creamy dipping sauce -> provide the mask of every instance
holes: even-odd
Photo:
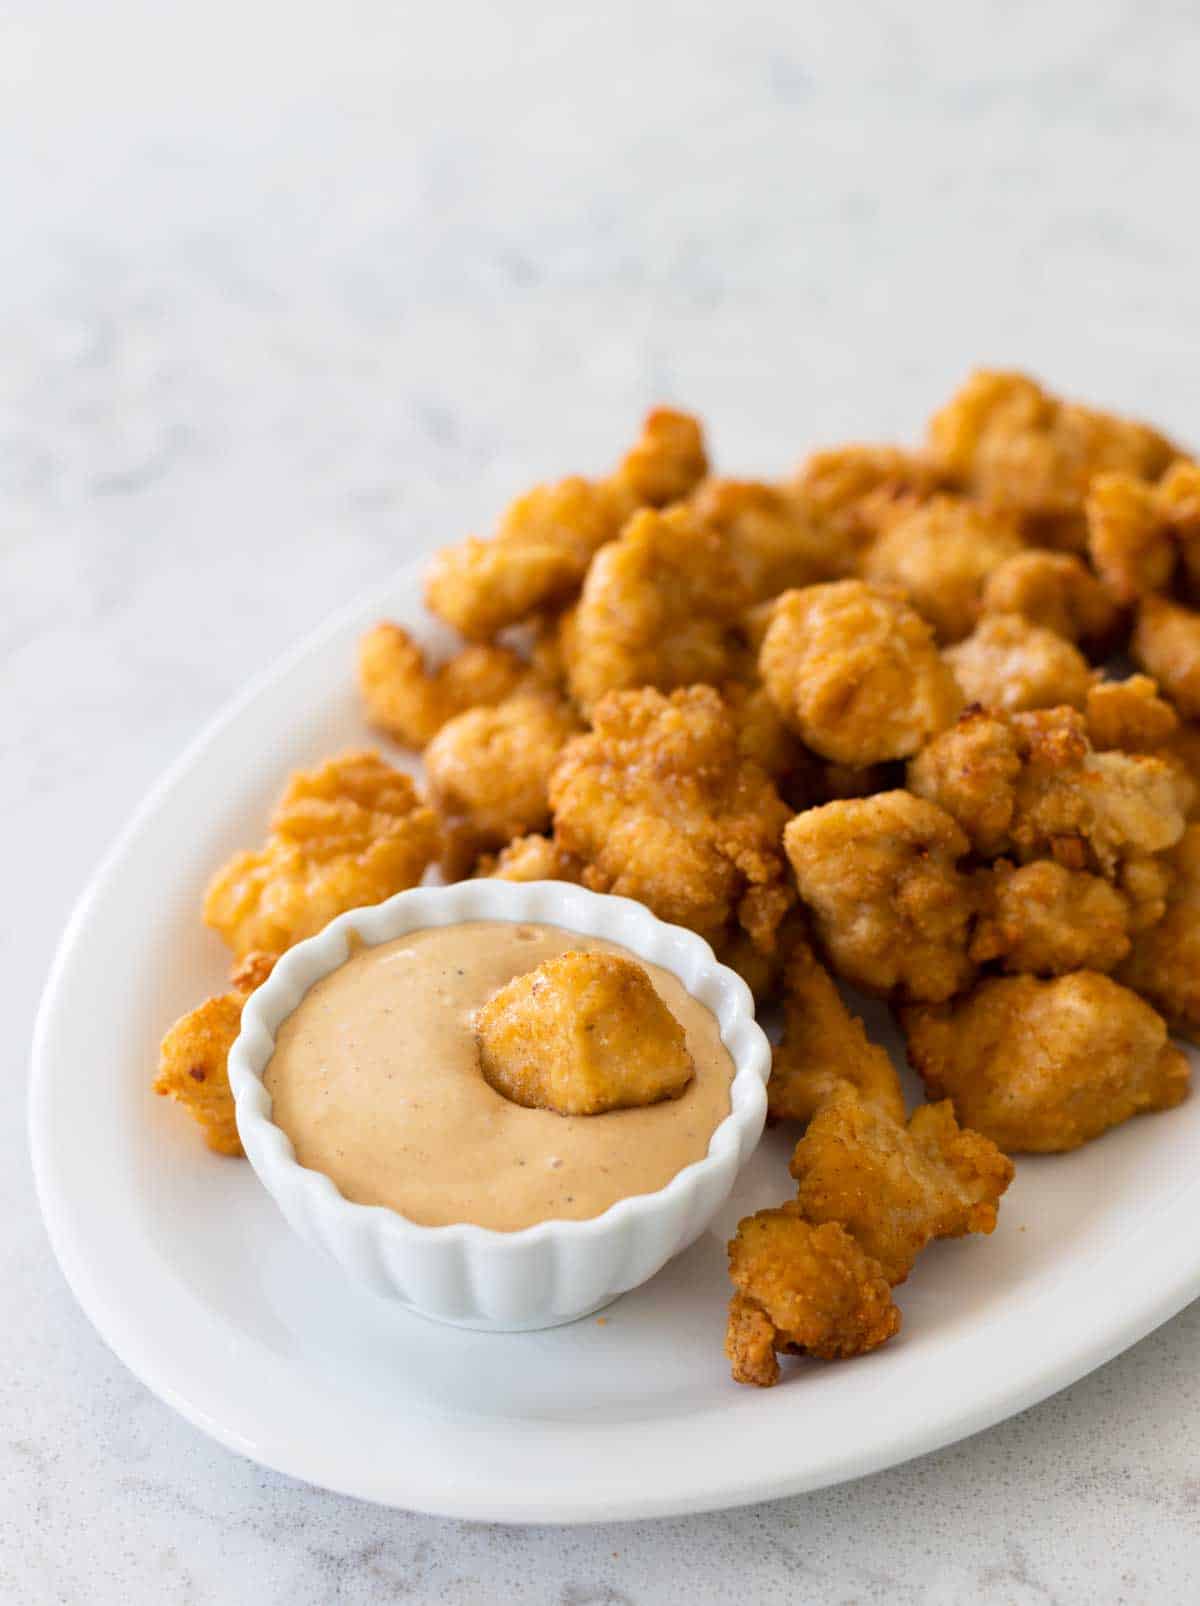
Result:
[[[358,953],[311,989],[281,1028],[263,1080],[273,1100],[272,1120],[291,1137],[300,1164],[328,1175],[348,1200],[390,1207],[419,1225],[469,1222],[499,1230],[517,1230],[547,1219],[581,1219],[598,1215],[621,1198],[658,1190],[683,1168],[706,1155],[712,1133],[729,1112],[733,1064],[713,1015],[671,974],[619,946],[549,925],[477,921],[420,930]],[[696,1075],[679,1099],[589,1116],[569,1116],[515,1105],[489,1086],[479,1069],[472,1022],[474,1013],[499,987],[552,957],[574,949],[620,954],[641,963],[662,999],[684,1028]]]

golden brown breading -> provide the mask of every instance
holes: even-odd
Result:
[[[227,1074],[228,1053],[239,1034],[242,1010],[246,997],[265,981],[275,961],[272,955],[251,953],[235,968],[230,992],[210,998],[176,1022],[163,1038],[154,1092],[176,1099],[201,1126],[209,1149],[227,1156],[239,1156],[243,1153],[237,1130],[235,1105]]]
[[[773,1386],[780,1378],[776,1353],[807,1354],[829,1360],[865,1353],[890,1339],[900,1329],[901,1317],[882,1272],[846,1231],[833,1222],[817,1227],[803,1220],[790,1204],[743,1218],[729,1247],[730,1275],[737,1291],[731,1300],[725,1348],[735,1381],[763,1387]]]
[[[986,1136],[959,1126],[949,1101],[917,1108],[908,1124],[852,1093],[844,1093],[825,1104],[812,1119],[789,1164],[798,1185],[795,1206],[812,1223],[838,1222],[879,1266],[892,1286],[904,1282],[919,1253],[932,1239],[991,1232],[996,1225],[998,1201],[1013,1178],[1014,1166]]]
[[[884,531],[866,554],[862,573],[871,583],[899,590],[935,630],[942,643],[958,642],[971,633],[979,619],[983,589],[990,575],[1025,548],[1012,518],[989,512],[961,498],[939,495],[902,517]]]
[[[426,749],[425,763],[432,801],[447,819],[468,829],[478,848],[496,848],[518,835],[541,831],[550,824],[548,782],[563,745],[581,727],[569,704],[552,693],[520,694],[495,707],[470,710],[445,724]]]
[[[929,742],[907,765],[907,787],[916,795],[934,802],[947,811],[967,834],[974,852],[989,858],[1009,848],[1015,805],[1015,787],[1022,770],[1022,750],[1012,722],[1000,715],[973,708],[962,714],[955,725]]]
[[[966,947],[975,898],[970,879],[956,867],[969,842],[949,813],[905,791],[891,791],[865,798],[832,802],[797,815],[784,832],[784,846],[796,875],[801,897],[813,914],[819,941],[837,973],[856,986],[884,995],[939,1002],[964,988],[975,972]]]
[[[597,481],[575,477],[535,488],[510,505],[491,541],[471,540],[442,551],[435,558],[427,576],[426,599],[430,609],[471,640],[490,640],[502,629],[549,608],[563,606],[577,590],[595,553],[616,535],[638,506],[665,504],[687,495],[707,470],[700,425],[690,416],[658,408],[644,422],[642,436],[612,476]]]
[[[1189,818],[1200,817],[1200,725],[1182,720],[1177,729],[1155,753],[1171,767],[1175,775],[1185,813]]]
[[[987,1135],[1005,1152],[1057,1152],[1075,1148],[1138,1113],[1172,1107],[1186,1096],[1190,1071],[1184,1054],[1169,1044],[1164,1020],[1133,992],[1107,977],[1086,970],[1047,980],[1023,976],[987,979],[964,998],[936,1007],[918,1007],[903,1011],[910,1060],[923,1078],[932,1098],[950,1097],[960,1121]]]
[[[988,614],[982,619],[971,636],[945,650],[945,657],[970,705],[1013,712],[1063,705],[1082,707],[1092,678],[1088,662],[1073,644],[1055,632],[1033,624],[1018,614]]]
[[[1134,753],[1158,752],[1179,729],[1178,717],[1171,705],[1158,695],[1157,683],[1146,675],[1134,675],[1122,680],[1096,680],[1089,689],[1085,705],[1088,737],[1096,751],[1119,750]]]
[[[1193,583],[1200,578],[1200,464],[1181,460],[1174,463],[1157,486],[1127,474],[1110,474],[1097,477],[1086,500],[1089,554],[1111,596],[1120,604],[1130,604],[1151,593],[1167,591],[1180,568]]]
[[[1084,871],[1072,870],[1052,860],[1040,859],[1018,868],[1004,859],[975,874],[980,898],[980,913],[971,944],[971,957],[981,965],[999,959],[1006,971],[1050,975],[1081,969],[1111,972],[1130,951],[1130,900],[1108,881]]]
[[[837,575],[847,576],[856,572],[864,552],[894,520],[918,506],[946,482],[931,460],[904,448],[851,444],[812,453],[801,465],[793,489],[817,527],[825,533],[829,555]]]
[[[786,884],[780,834],[790,813],[761,769],[739,755],[736,726],[717,691],[697,686],[665,696],[651,689],[610,694],[594,710],[594,730],[569,741],[552,776],[550,791],[558,846],[586,862],[583,880],[588,887],[640,899],[663,919],[690,927],[717,941],[735,916],[765,951],[772,946],[771,919],[777,924],[793,895]]]
[[[412,780],[372,752],[349,752],[309,772],[294,773],[271,820],[270,832],[262,849],[239,853],[216,874],[205,895],[204,918],[241,957],[253,950],[275,955],[318,931],[342,911],[380,901],[418,882],[440,846],[437,815],[421,802]]]
[[[1094,477],[1110,470],[1157,478],[1178,454],[1169,441],[1149,427],[1055,398],[1026,375],[979,369],[929,422],[929,455],[954,484],[993,506],[1018,513],[1031,539],[1068,550],[1082,550],[1085,542],[1084,499]]]
[[[508,843],[498,855],[481,860],[478,873],[502,879],[523,882],[547,879],[579,883],[584,868],[581,862],[563,850],[549,837],[533,834],[519,837]]]
[[[861,1020],[850,1012],[830,975],[805,940],[795,940],[784,968],[785,1025],[782,1040],[774,1050],[771,1076],[767,1088],[769,1118],[806,1122],[832,1097],[849,1086],[902,1122],[906,1112],[898,1074],[887,1051],[870,1041]]]
[[[1200,613],[1159,596],[1146,596],[1139,606],[1131,646],[1134,659],[1152,675],[1186,718],[1200,718]]]
[[[834,577],[842,572],[839,553],[832,548],[828,532],[819,526],[796,493],[761,482],[715,479],[702,483],[691,503],[698,518],[722,534],[749,601],[756,604],[787,589]]]
[[[811,761],[800,742],[787,727],[764,686],[759,682],[729,681],[718,688],[736,725],[738,746],[742,756],[756,763],[777,783],[807,780]]]
[[[748,601],[724,536],[700,522],[689,508],[677,507],[664,512],[640,512],[616,540],[597,556],[589,571],[574,618],[568,650],[569,683],[573,697],[586,710],[608,692],[652,685],[661,691],[699,683],[718,684],[734,675],[744,648],[738,624]]]
[[[1182,1033],[1200,1042],[1200,824],[1190,824],[1177,845],[1165,857],[1171,876],[1163,919],[1135,936],[1132,955],[1118,973],[1119,979],[1144,997]]]
[[[369,722],[404,746],[421,750],[447,721],[470,708],[496,705],[536,679],[536,673],[515,653],[504,648],[475,645],[458,652],[433,671],[427,667],[423,653],[407,632],[395,624],[381,623],[366,634],[359,643],[358,679]]]
[[[913,754],[927,737],[951,724],[963,704],[960,692],[937,651],[929,625],[899,597],[852,579],[788,592],[778,599],[758,657],[762,680],[785,722],[820,756],[858,768]]]
[[[1086,563],[1075,555],[1034,548],[1011,557],[988,575],[983,588],[981,603],[983,614],[1017,614],[1033,624],[1050,630],[1099,654],[1111,648],[1117,639],[1123,615]]]
[[[544,962],[500,988],[476,1014],[475,1031],[482,1074],[491,1087],[514,1104],[575,1116],[646,1105],[681,1095],[694,1077],[694,1067],[683,1028],[659,996],[642,965],[624,956],[571,950]]]

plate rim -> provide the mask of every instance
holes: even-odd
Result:
[[[87,1256],[70,1223],[47,1127],[52,1076],[51,1043],[65,977],[87,937],[90,915],[151,816],[208,747],[263,694],[324,643],[380,607],[380,594],[417,574],[424,560],[418,556],[362,592],[287,649],[218,710],[151,786],[101,858],[73,906],[51,960],[35,1019],[27,1109],[27,1130],[37,1200],[55,1258],[76,1300],[109,1349],[155,1396],[220,1444],[272,1470],[334,1492],[396,1508],[463,1520],[561,1525],[685,1515],[746,1505],[826,1487],[884,1470],[965,1439],[1049,1397],[1110,1360],[1179,1312],[1200,1294],[1200,1242],[1186,1254],[1187,1234],[1159,1234],[1140,1264],[1139,1283],[1151,1286],[1132,1306],[1108,1300],[1108,1319],[1094,1321],[1081,1341],[1066,1346],[1052,1365],[1035,1364],[980,1388],[973,1398],[921,1428],[888,1429],[867,1449],[839,1451],[814,1468],[737,1469],[714,1456],[711,1472],[692,1469],[685,1486],[633,1491],[622,1498],[565,1482],[459,1493],[452,1485],[426,1490],[419,1475],[404,1477],[407,1461],[391,1467],[386,1489],[375,1477],[353,1478],[322,1468],[319,1448],[252,1437],[218,1416],[200,1398],[204,1391],[174,1373],[169,1347],[165,1355],[139,1329],[132,1312],[111,1301],[88,1268]],[[1102,1267],[1117,1251],[1111,1245],[1090,1262],[1094,1286],[1104,1283]]]

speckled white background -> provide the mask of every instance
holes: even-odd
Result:
[[[971,1442],[858,1484],[739,1513],[616,1528],[503,1530],[383,1512],[266,1474],[203,1439],[145,1392],[95,1338],[52,1264],[32,1200],[21,1112],[31,1015],[57,934],[86,874],[145,787],[228,695],[323,615],[420,548],[479,526],[526,480],[611,459],[647,402],[671,398],[703,411],[725,468],[781,470],[813,441],[910,433],[973,361],[1027,364],[1065,390],[1141,412],[1200,440],[1199,37],[1192,7],[1157,0],[993,7],[947,3],[542,6],[443,0],[438,5],[8,0],[0,6],[0,846],[6,899],[0,930],[10,1110],[0,1141],[0,1600],[77,1603],[675,1602],[1162,1602],[1193,1598],[1200,1569],[1200,1311],[1194,1309],[1067,1394]]]

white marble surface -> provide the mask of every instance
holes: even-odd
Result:
[[[93,862],[152,778],[232,691],[321,616],[419,547],[469,530],[530,478],[611,458],[645,403],[669,397],[704,411],[725,466],[780,469],[814,441],[909,432],[973,361],[1029,364],[1066,390],[1147,413],[1200,440],[1200,214],[1195,206],[1200,36],[1186,6],[1113,0],[1083,6],[912,4],[549,7],[450,0],[433,7],[115,0],[11,0],[0,6],[0,743],[0,842],[10,1115],[0,1139],[0,1600],[26,1603],[527,1602],[1160,1602],[1191,1597],[1200,1568],[1200,1312],[1195,1308],[1068,1393],[971,1442],[852,1486],[741,1512],[621,1528],[502,1530],[383,1512],[267,1474],[208,1442],[144,1392],[95,1338],[52,1264],[32,1200],[22,1120],[26,1049],[37,994],[62,921]]]

